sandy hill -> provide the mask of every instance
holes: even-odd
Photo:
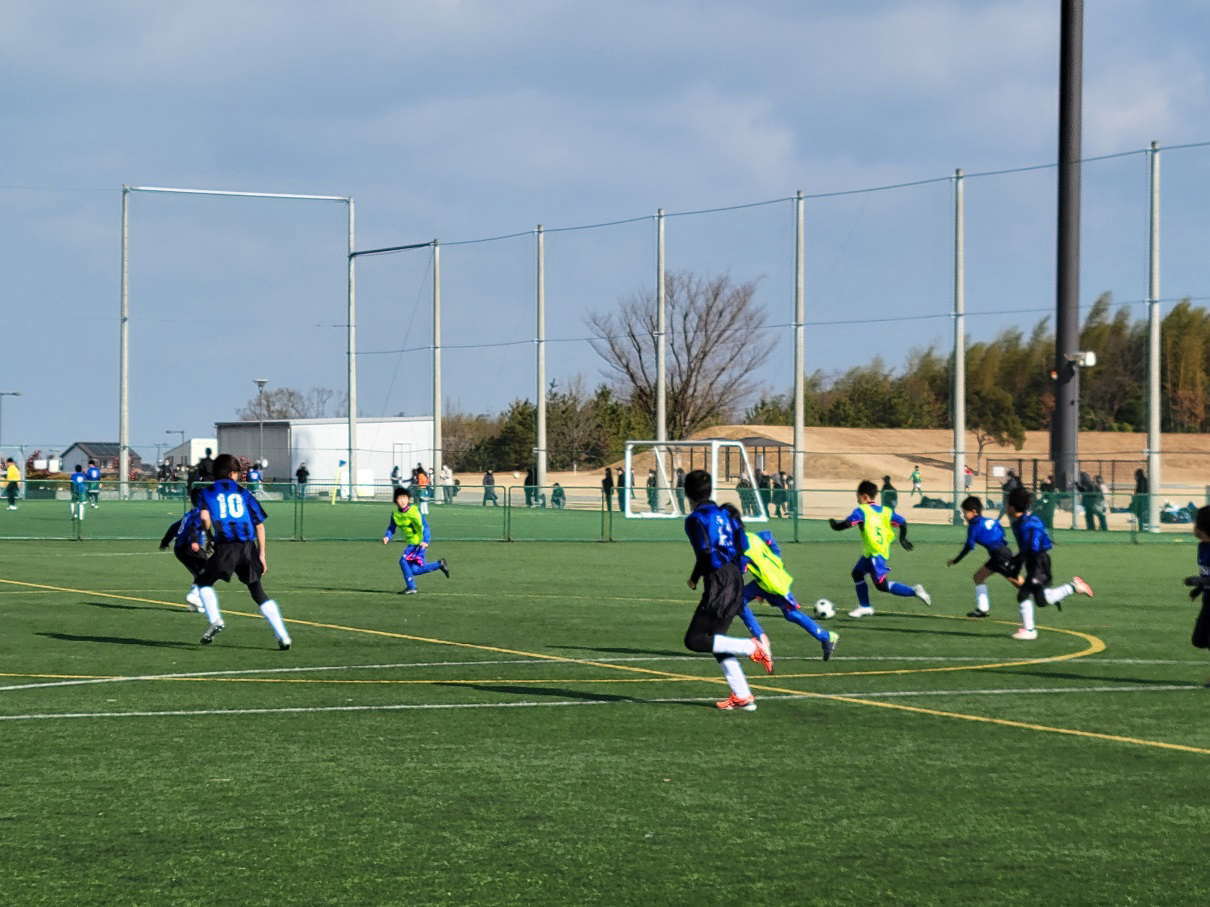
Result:
[[[807,427],[806,436],[808,488],[847,487],[857,478],[890,475],[897,486],[903,488],[914,465],[920,465],[926,488],[948,488],[952,467],[952,433],[946,430]],[[1146,435],[1142,433],[1086,432],[1079,435],[1079,456],[1090,472],[1100,472],[1118,488],[1133,487],[1133,470],[1145,464]],[[1164,485],[1210,486],[1210,434],[1165,434],[1162,441]],[[788,426],[720,425],[698,432],[694,438],[768,438],[771,445],[762,451],[750,441],[749,453],[764,454],[765,470],[791,469],[792,428]],[[1049,472],[1049,433],[1028,431],[1022,450],[988,444],[978,468],[984,472],[989,462],[1023,461],[1023,475],[1029,479],[1036,458],[1040,475]],[[638,458],[634,468],[640,486],[651,463],[650,455]],[[968,463],[975,467],[976,440],[970,433],[966,443]],[[580,473],[577,484],[585,484],[586,474]]]

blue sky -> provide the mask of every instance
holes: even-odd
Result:
[[[1011,2],[562,2],[162,3],[105,1],[83,5],[4,4],[3,54],[0,256],[6,289],[0,388],[24,394],[3,400],[3,444],[58,449],[75,440],[117,437],[119,203],[123,183],[356,196],[359,249],[439,238],[446,242],[607,221],[818,193],[1054,161],[1059,0]],[[133,196],[131,217],[132,441],[147,456],[171,428],[202,436],[254,394],[253,377],[300,388],[344,385],[344,210],[332,203]],[[808,368],[835,371],[878,355],[897,365],[912,348],[949,342],[944,317],[888,322],[880,319],[940,315],[950,307],[952,187],[946,182],[889,192],[813,200],[808,205],[808,321],[870,321],[809,329]],[[1092,0],[1085,11],[1085,155],[1209,140],[1210,7],[1196,0]],[[493,411],[533,390],[533,345],[457,349],[533,337],[533,238],[525,237],[443,249],[446,399],[465,411]],[[1054,171],[968,181],[968,303],[973,340],[1042,313],[976,314],[1053,307]],[[654,284],[654,224],[651,220],[547,237],[547,290],[551,378],[600,380],[600,363],[585,342],[584,316]],[[427,252],[364,260],[359,267],[362,413],[427,413],[431,398],[428,354],[388,352],[429,343]],[[756,280],[772,325],[790,321],[793,254],[792,207],[786,202],[739,211],[668,219],[668,267]],[[1146,158],[1135,155],[1085,166],[1083,295],[1145,296]],[[1173,151],[1164,157],[1164,296],[1210,295],[1204,256],[1210,230],[1210,148]],[[759,376],[775,392],[791,384],[789,330],[772,329],[775,352]]]

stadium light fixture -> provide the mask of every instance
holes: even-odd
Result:
[[[259,442],[257,466],[263,468],[263,424],[265,415],[264,400],[264,389],[270,379],[264,378],[255,378],[254,381],[258,389]]]

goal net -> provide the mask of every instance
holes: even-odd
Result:
[[[683,518],[691,509],[683,490],[683,477],[694,469],[704,469],[713,476],[714,500],[718,503],[732,503],[747,521],[763,522],[768,520],[768,512],[747,450],[740,441],[713,439],[690,441],[674,441],[628,440],[625,445],[624,474],[626,488],[619,503],[626,517],[654,519]]]

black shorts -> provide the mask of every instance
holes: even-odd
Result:
[[[1015,578],[1018,574],[1013,563],[1013,558],[1009,549],[1006,546],[989,551],[989,557],[984,565],[984,569],[1007,578]]]
[[[205,567],[197,579],[198,586],[211,586],[218,580],[229,581],[233,573],[244,585],[251,585],[259,581],[261,574],[259,551],[257,543],[253,541],[247,542],[219,542],[215,544],[213,553],[206,562]]]
[[[1032,596],[1039,607],[1044,607],[1048,604],[1045,598],[1044,591],[1050,584],[1052,579],[1050,558],[1048,553],[1044,551],[1027,555],[1024,562],[1024,581],[1018,592],[1018,601],[1023,601],[1027,598]]]
[[[193,552],[188,544],[173,548],[175,557],[186,567],[196,580],[203,572],[207,562],[205,555],[200,552]]]
[[[728,564],[703,576],[704,584],[702,597],[689,624],[684,640],[686,647],[692,651],[710,652],[713,635],[724,634],[743,606],[743,584],[742,575],[735,564]]]

